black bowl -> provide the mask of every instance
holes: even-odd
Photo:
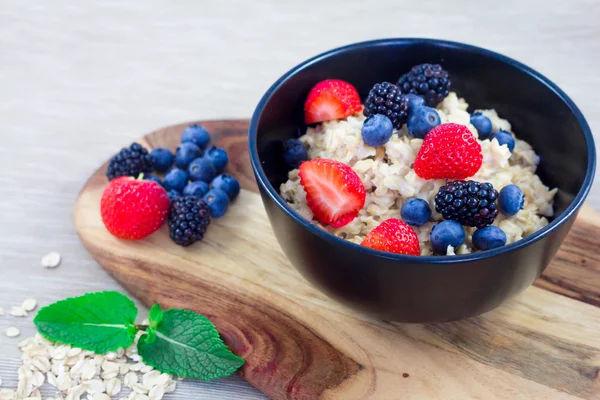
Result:
[[[590,129],[580,111],[567,95],[548,79],[525,65],[497,53],[464,44],[428,39],[388,39],[355,44],[329,51],[300,64],[280,78],[263,96],[252,117],[249,135],[250,157],[267,214],[280,245],[292,264],[311,282],[329,296],[351,307],[385,319],[404,322],[440,322],[470,317],[489,311],[529,287],[547,266],[567,234],[591,186],[595,169],[595,149]],[[493,108],[510,121],[517,136],[529,142],[541,157],[538,173],[546,185],[560,188],[555,200],[555,217],[550,224],[527,238],[498,249],[448,257],[398,255],[364,248],[323,231],[299,215],[278,194],[279,187],[288,177],[282,158],[282,141],[305,132],[303,106],[307,93],[318,81],[331,78],[346,80],[354,85],[363,99],[374,84],[383,81],[395,82],[399,75],[419,63],[440,63],[450,74],[455,91],[469,102],[471,108]]]

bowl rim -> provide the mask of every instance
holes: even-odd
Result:
[[[454,264],[485,259],[516,251],[538,241],[557,229],[578,211],[590,191],[594,177],[596,161],[596,154],[593,136],[590,127],[579,109],[567,94],[550,80],[540,73],[520,62],[498,53],[479,47],[458,42],[427,38],[387,38],[354,43],[329,50],[306,60],[289,70],[272,84],[260,100],[252,116],[249,127],[249,148],[251,164],[258,182],[270,197],[285,213],[309,232],[330,243],[348,247],[357,251],[369,254],[376,257],[413,264]],[[479,53],[515,67],[539,81],[549,89],[567,105],[576,118],[583,131],[587,146],[588,160],[586,172],[582,187],[567,208],[546,226],[527,237],[499,248],[467,254],[450,256],[417,256],[391,253],[364,247],[336,236],[318,227],[290,207],[268,180],[259,160],[257,141],[259,119],[267,103],[273,95],[288,79],[312,65],[324,59],[352,50],[376,46],[417,44],[420,43],[458,49]]]

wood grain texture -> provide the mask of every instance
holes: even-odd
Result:
[[[597,399],[600,395],[600,308],[593,305],[600,289],[587,280],[597,277],[599,265],[594,242],[575,248],[575,244],[597,232],[598,213],[588,208],[583,209],[572,233],[544,277],[522,295],[496,310],[476,318],[445,324],[413,325],[384,322],[360,315],[332,301],[308,284],[290,265],[281,251],[271,230],[255,185],[247,153],[246,133],[248,121],[201,121],[212,133],[216,144],[226,148],[235,161],[227,169],[242,182],[243,191],[225,217],[213,221],[204,241],[189,248],[176,247],[169,239],[166,226],[141,242],[125,242],[112,237],[103,227],[99,213],[99,200],[107,181],[104,175],[106,165],[97,171],[83,188],[74,210],[75,225],[82,242],[96,260],[146,305],[157,302],[169,307],[186,307],[205,314],[213,321],[235,352],[247,360],[240,374],[250,383],[274,399],[312,399],[319,398],[354,399],[415,399],[432,398],[455,399]],[[176,147],[186,123],[154,132],[139,141],[146,146]]]

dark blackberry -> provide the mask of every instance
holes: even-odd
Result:
[[[207,205],[201,198],[194,196],[186,196],[182,197],[171,198],[170,210],[169,211],[168,222],[170,234],[170,238],[177,244],[183,246],[188,246],[202,239],[210,223],[209,211]]]
[[[403,94],[408,94],[410,93],[418,95],[424,98],[426,105],[435,108],[449,93],[451,85],[448,74],[439,64],[420,64],[412,67],[411,71],[401,76],[396,84]]]
[[[448,183],[440,188],[435,197],[436,212],[441,213],[445,220],[455,220],[463,225],[481,228],[491,225],[498,214],[498,210],[495,202],[498,197],[498,191],[494,189],[490,183],[482,183],[475,181],[468,181],[457,180]]]
[[[402,95],[398,87],[388,82],[384,82],[375,84],[369,93],[365,101],[365,106],[363,112],[366,117],[377,114],[382,114],[388,117],[392,122],[395,129],[400,129],[407,120],[408,116],[408,99]]]
[[[108,169],[106,174],[109,180],[112,180],[121,176],[129,176],[138,177],[140,173],[148,173],[153,171],[153,160],[146,149],[137,143],[133,143],[129,148],[124,148],[109,161]]]

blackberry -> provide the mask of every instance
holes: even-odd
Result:
[[[138,177],[140,173],[148,173],[153,171],[153,160],[146,149],[137,143],[133,143],[129,148],[123,148],[119,153],[112,157],[109,163],[108,169],[106,174],[109,180],[112,180],[118,177],[125,176],[129,176]]]
[[[171,198],[170,210],[169,211],[168,222],[170,234],[170,238],[177,244],[186,247],[202,239],[210,223],[209,211],[207,205],[201,198],[194,196],[185,196],[181,197]]]
[[[441,213],[445,220],[455,220],[463,225],[481,228],[491,225],[498,214],[498,210],[495,201],[498,197],[498,191],[494,189],[490,183],[482,183],[475,181],[470,181],[457,180],[448,183],[440,188],[435,197],[436,212]]]
[[[437,64],[422,64],[411,67],[411,71],[401,76],[396,84],[403,94],[415,94],[423,97],[427,106],[435,108],[448,94],[451,87],[451,82],[447,71]]]
[[[402,95],[400,89],[395,85],[388,82],[384,82],[375,84],[369,93],[365,101],[364,114],[367,117],[378,114],[382,114],[388,117],[392,122],[395,129],[400,129],[407,120],[408,116],[408,99]]]

